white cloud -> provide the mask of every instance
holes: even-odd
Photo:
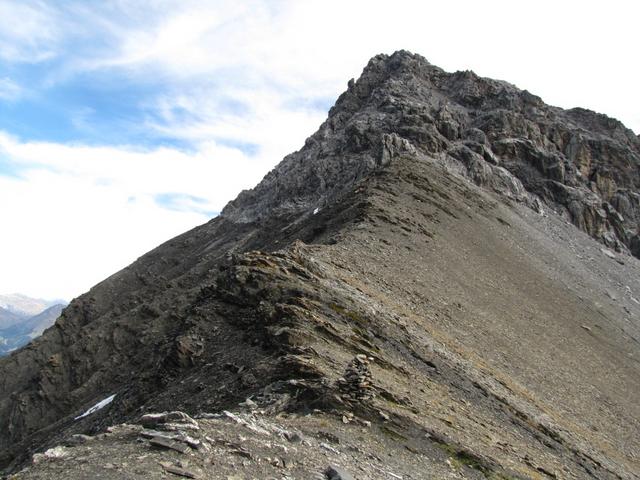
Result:
[[[34,63],[49,59],[55,56],[59,38],[62,33],[60,29],[63,19],[59,18],[56,10],[42,1],[19,0],[21,1],[3,0],[0,3],[0,59],[16,62]]]
[[[51,81],[61,81],[77,73],[116,70],[142,81],[158,77],[177,88],[187,88],[195,83],[222,83],[224,89],[242,87],[252,92],[266,85],[301,94],[326,97],[338,95],[349,78],[357,76],[368,59],[375,54],[405,48],[422,54],[435,64],[449,70],[472,69],[482,75],[505,79],[537,94],[549,102],[563,107],[584,106],[614,116],[640,132],[635,116],[635,107],[639,102],[636,86],[640,80],[640,65],[633,61],[640,38],[634,21],[640,16],[640,3],[612,0],[605,5],[593,0],[559,2],[542,0],[529,5],[518,2],[461,0],[445,2],[398,0],[393,3],[371,0],[248,1],[210,0],[161,1],[84,3],[78,2],[53,3],[0,0],[0,17],[5,21],[0,31],[0,58],[35,59],[64,53],[63,59],[49,74]]]
[[[640,16],[640,3],[611,0],[605,7],[598,1],[540,1],[530,5],[493,1],[462,0],[447,2],[399,0],[395,2],[322,0],[269,2],[255,0],[247,2],[212,1],[148,2],[136,7],[119,6],[122,17],[135,20],[120,26],[100,15],[76,8],[76,23],[93,22],[105,41],[105,48],[69,60],[70,71],[121,70],[136,79],[160,75],[177,88],[204,82],[221,83],[222,87],[254,92],[267,87],[298,94],[325,97],[338,95],[349,78],[358,76],[366,62],[373,54],[404,48],[423,54],[433,63],[448,70],[471,69],[482,75],[507,80],[540,95],[549,102],[563,107],[584,106],[617,117],[640,131],[635,119],[640,71],[634,49],[640,41],[634,21]]]
[[[3,100],[7,102],[14,102],[18,100],[22,97],[24,93],[24,89],[18,84],[8,77],[3,77],[5,78],[0,78],[0,100]]]
[[[266,166],[271,167],[285,155],[302,146],[305,139],[317,129],[326,115],[324,111],[307,108],[303,105],[295,107],[289,103],[290,97],[285,93],[264,87],[255,91],[227,89],[227,102],[241,102],[241,113],[233,112],[219,106],[219,97],[214,90],[209,96],[205,91],[199,90],[191,95],[187,94],[174,97],[162,97],[157,108],[162,114],[162,121],[148,122],[148,127],[162,134],[197,142],[213,139],[257,145],[259,149],[258,162],[267,161]],[[187,117],[173,114],[176,108],[190,113]]]
[[[472,69],[481,75],[505,79],[542,96],[545,101],[564,107],[585,106],[619,118],[638,133],[640,66],[636,60],[638,3],[616,0],[607,2],[542,0],[528,5],[518,2],[462,0],[447,2],[397,0],[393,3],[378,1],[222,1],[58,2],[0,0],[0,61],[11,63],[52,61],[43,78],[48,86],[78,78],[88,82],[111,78],[138,87],[151,84],[163,88],[141,107],[150,114],[140,121],[153,134],[186,142],[188,153],[174,148],[102,147],[35,142],[0,134],[0,153],[22,168],[21,178],[0,177],[0,221],[11,236],[2,238],[0,291],[16,291],[47,296],[74,296],[162,241],[205,220],[201,212],[219,209],[241,189],[252,186],[286,154],[298,148],[323,120],[324,112],[304,106],[307,100],[335,99],[351,77],[357,77],[371,56],[404,48],[418,53],[447,70]],[[79,129],[92,129],[93,110],[79,109],[71,119]],[[0,81],[0,99],[20,93],[20,86],[7,77]],[[161,194],[172,194],[165,209],[156,201]],[[257,145],[257,152],[232,148],[235,144]]]
[[[140,148],[133,146],[93,146],[44,142],[22,141],[5,132],[0,132],[0,156],[8,160],[18,177],[0,177],[0,205],[12,205],[0,210],[0,221],[11,234],[3,237],[0,257],[3,273],[0,277],[0,291],[19,291],[33,296],[70,298],[87,290],[93,285],[160,243],[208,219],[204,212],[219,211],[243,189],[252,187],[286,154],[301,147],[305,138],[315,131],[325,116],[322,112],[305,108],[290,109],[286,104],[287,97],[271,86],[252,91],[237,87],[225,88],[224,95],[205,84],[179,94],[161,96],[151,107],[160,114],[160,120],[146,126],[160,134],[187,140],[193,147],[186,152],[175,148]],[[85,119],[96,112],[82,109],[71,118],[79,126],[89,128]],[[242,105],[239,112],[220,107],[220,102],[226,105],[235,102]],[[256,151],[241,151],[244,144],[256,145]],[[176,113],[176,109],[188,113],[188,120]]]
[[[136,150],[124,147],[95,147],[28,142],[21,142],[5,134],[0,134],[0,151],[3,157],[10,160],[18,177],[0,176],[0,205],[9,207],[0,209],[0,222],[3,226],[2,247],[0,251],[0,263],[3,273],[0,277],[0,291],[19,291],[33,296],[69,298],[80,294],[102,279],[133,261],[137,257],[166,240],[208,219],[202,211],[218,211],[242,189],[255,184],[266,171],[267,161],[250,157],[235,149],[220,146],[212,142],[199,144],[198,150],[189,154],[173,149]],[[177,194],[178,202],[164,207],[157,201],[160,194]]]

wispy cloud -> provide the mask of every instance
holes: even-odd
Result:
[[[632,61],[640,7],[635,1],[611,0],[605,11],[597,1],[580,2],[580,22],[575,22],[574,3],[540,0],[527,14],[529,24],[545,25],[545,35],[522,35],[522,12],[498,0],[438,2],[396,1],[392,9],[385,2],[322,0],[297,1],[157,0],[88,2],[84,1],[0,0],[0,222],[6,232],[0,252],[0,290],[18,290],[44,297],[75,295],[160,242],[205,220],[243,189],[251,187],[286,154],[299,148],[324,119],[326,112],[351,77],[357,77],[372,54],[404,48],[416,51],[447,70],[472,68],[482,75],[507,79],[542,96],[546,101],[565,107],[580,105],[615,116],[640,132],[637,113],[640,66]],[[66,292],[50,291],[62,271],[69,272]],[[592,33],[615,24],[601,36]]]
[[[194,212],[202,214],[206,216],[214,216],[219,214],[219,210],[213,210],[208,200],[204,198],[184,193],[162,193],[154,196],[155,202],[162,207],[171,210],[181,212]]]
[[[18,84],[12,80],[8,77],[3,77],[5,78],[0,78],[0,99],[9,102],[14,102],[19,100],[24,93],[24,89]]]
[[[266,173],[265,169],[256,168],[256,160],[237,149],[219,145],[214,142],[200,143],[196,151],[188,153],[177,149],[163,147],[148,149],[123,146],[100,147],[42,142],[22,142],[0,131],[0,152],[11,161],[14,168],[20,170],[22,176],[33,178],[45,172],[76,179],[79,183],[108,185],[125,198],[132,196],[152,196],[167,192],[182,192],[206,199],[219,210],[228,200],[242,189],[255,182]]]
[[[629,96],[640,78],[637,65],[624,59],[622,46],[637,43],[633,22],[640,10],[634,3],[612,0],[607,10],[601,9],[598,2],[581,2],[581,22],[568,30],[567,21],[575,16],[574,5],[543,0],[528,12],[529,20],[549,26],[545,37],[520,35],[520,9],[509,9],[501,1],[478,2],[463,0],[438,4],[400,0],[391,8],[375,2],[326,0],[309,2],[250,0],[246,2],[185,0],[180,2],[159,1],[86,3],[82,1],[46,3],[40,1],[6,0],[0,4],[0,16],[6,25],[0,28],[0,58],[20,62],[55,58],[42,73],[42,83],[51,86],[70,82],[99,83],[115,75],[122,83],[156,89],[160,95],[171,96],[186,90],[200,104],[216,85],[217,99],[226,96],[230,88],[237,98],[247,93],[276,92],[290,98],[308,98],[307,105],[322,105],[325,98],[334,98],[343,89],[346,79],[357,76],[365,62],[375,53],[405,48],[421,52],[435,63],[449,69],[474,69],[481,74],[506,79],[524,86],[556,105],[570,107],[581,104],[633,123],[635,116]],[[604,36],[590,34],[608,23],[617,25]],[[601,85],[615,83],[616,87],[603,92]],[[592,57],[598,56],[598,69],[592,67]],[[195,93],[201,85],[201,96]]]
[[[51,294],[67,298],[81,293],[92,285],[163,241],[209,219],[242,189],[256,183],[266,171],[238,149],[220,146],[212,142],[200,144],[198,150],[190,153],[170,148],[138,149],[131,147],[97,147],[22,141],[0,132],[0,220],[4,226],[0,262],[10,275],[0,275],[0,291],[18,290],[36,295]],[[74,272],[59,283],[61,272]]]
[[[56,55],[58,43],[62,34],[59,28],[64,20],[58,17],[58,12],[42,1],[17,1],[5,0],[0,3],[0,59],[13,62],[36,63],[52,58]]]

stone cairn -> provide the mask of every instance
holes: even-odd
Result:
[[[374,359],[363,354],[357,354],[347,367],[342,377],[337,380],[337,385],[341,392],[342,396],[345,400],[356,401],[362,401],[374,398],[375,394],[373,390],[371,369],[370,371],[369,363]]]

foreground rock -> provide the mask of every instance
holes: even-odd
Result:
[[[418,471],[443,479],[466,478],[481,478],[469,466],[456,462],[455,455],[444,448],[431,448],[428,441],[424,447],[406,447],[390,439],[379,438],[378,427],[365,428],[341,423],[335,415],[318,414],[306,416],[283,415],[275,419],[259,415],[239,414],[234,416],[209,414],[198,420],[198,430],[195,434],[202,447],[182,450],[159,448],[146,438],[144,427],[137,425],[119,425],[83,444],[71,447],[57,447],[34,457],[33,464],[9,478],[43,480],[65,478],[70,480],[92,478],[114,479],[133,478],[167,478],[167,473],[177,477],[214,480],[267,479],[288,479],[309,478],[339,480],[382,478],[417,478],[414,472]],[[304,437],[302,442],[295,437]]]

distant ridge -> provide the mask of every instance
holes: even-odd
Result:
[[[29,296],[17,293],[11,294],[0,294],[0,308],[11,311],[22,316],[32,316],[40,313],[49,307],[58,304],[66,304],[66,301],[59,299],[51,300],[29,297]]]
[[[53,325],[65,306],[66,302],[55,303],[18,294],[1,295],[0,300],[5,307],[0,307],[0,356],[4,355],[25,345],[35,338],[41,335],[45,329]],[[34,311],[38,313],[30,314]]]

